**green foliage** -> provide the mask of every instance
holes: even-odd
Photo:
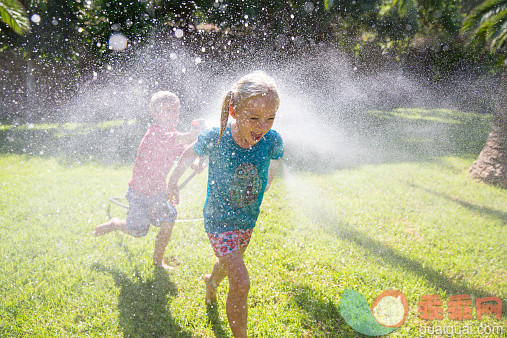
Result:
[[[76,1],[70,0],[28,0],[28,10],[41,16],[41,22],[33,25],[33,32],[26,37],[11,36],[1,33],[3,46],[20,48],[29,55],[37,55],[43,59],[70,62],[78,67],[85,68],[85,62],[99,63],[106,62],[118,54],[109,47],[108,41],[112,34],[121,32],[126,38],[130,48],[150,43],[154,32],[161,30],[166,33],[177,27],[185,31],[184,37],[192,35],[198,25],[202,23],[216,25],[224,33],[255,41],[287,41],[294,44],[296,49],[309,44],[323,42],[336,44],[347,52],[353,53],[359,58],[367,59],[372,56],[367,52],[362,56],[362,51],[380,50],[398,57],[418,44],[431,49],[445,49],[443,53],[436,51],[430,62],[435,64],[434,78],[441,78],[450,74],[445,68],[459,68],[463,61],[471,58],[459,35],[464,8],[475,2],[466,1],[420,0],[308,1],[304,0],[278,1],[255,0],[233,1],[197,0],[193,1],[157,0],[152,1],[136,0],[115,1],[107,0]],[[473,41],[477,44],[489,39],[494,50],[506,41],[504,12],[499,6],[495,15],[489,15]],[[495,1],[501,5],[505,7],[505,1]],[[479,11],[473,17],[481,16]]]
[[[28,33],[30,30],[30,23],[22,4],[17,0],[4,0],[0,2],[0,20],[8,26],[18,34],[21,35]]]
[[[8,26],[16,33],[20,35],[27,34],[30,30],[30,23],[22,4],[17,0],[0,0],[0,20]]]
[[[462,32],[470,38],[470,44],[478,48],[488,47],[493,53],[498,51],[504,53],[507,49],[507,0],[487,0],[472,10],[463,22]]]
[[[415,0],[385,0],[382,5],[382,9],[379,16],[379,33],[381,37],[388,37],[389,39],[398,40],[408,38],[413,39],[416,34],[423,38],[431,39],[436,37],[442,40],[449,40],[453,36],[458,35],[463,16],[461,12],[462,6],[460,1],[453,1]]]

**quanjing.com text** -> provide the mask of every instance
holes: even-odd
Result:
[[[473,336],[503,336],[504,331],[503,326],[488,325],[481,323],[478,327],[474,327],[467,325],[445,325],[423,326],[420,327],[420,337],[435,335],[442,335],[455,336],[453,335],[466,336],[468,335]]]

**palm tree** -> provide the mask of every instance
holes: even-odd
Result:
[[[478,158],[473,164],[470,169],[470,175],[474,178],[492,184],[507,188],[507,0],[486,0],[472,10],[463,23],[462,32],[469,37],[470,44],[480,47],[488,48],[492,52],[500,54],[502,61],[502,73],[498,96],[496,101],[491,128],[485,145]]]
[[[10,27],[11,27],[13,31],[20,35],[27,34],[30,30],[30,24],[25,10],[23,6],[19,0],[0,0],[0,20]]]

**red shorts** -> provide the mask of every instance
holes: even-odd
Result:
[[[217,257],[221,257],[230,253],[231,253],[239,248],[247,247],[249,243],[250,239],[252,235],[253,229],[239,229],[217,234],[213,234],[209,233],[207,234],[212,247]]]

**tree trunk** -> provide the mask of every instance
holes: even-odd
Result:
[[[504,63],[500,88],[496,104],[491,127],[486,143],[478,158],[473,164],[470,169],[470,173],[471,177],[489,184],[496,185],[507,189],[507,67]]]

